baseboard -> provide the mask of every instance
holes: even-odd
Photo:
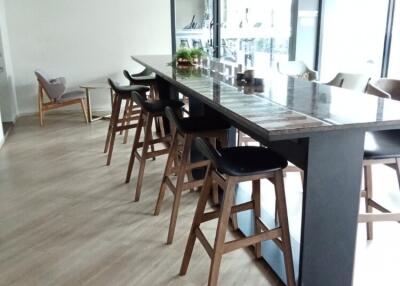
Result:
[[[11,126],[6,132],[3,137],[3,138],[0,139],[0,150],[2,146],[3,146],[11,132],[12,132],[15,125],[15,124],[14,122]]]

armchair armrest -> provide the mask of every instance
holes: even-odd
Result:
[[[309,81],[317,81],[318,79],[318,72],[312,69],[308,68],[307,72],[308,72],[309,77]]]
[[[378,87],[371,83],[369,83],[367,84],[366,93],[374,95],[379,97],[386,98],[391,98],[391,95],[387,92]]]

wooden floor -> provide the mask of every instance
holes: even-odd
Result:
[[[0,152],[0,285],[187,285],[206,285],[210,260],[205,252],[197,243],[188,274],[184,277],[177,276],[198,194],[194,192],[183,195],[174,244],[170,246],[165,245],[170,211],[171,195],[167,195],[160,217],[152,217],[165,159],[150,160],[146,169],[141,201],[133,203],[133,190],[136,182],[137,164],[134,169],[134,178],[129,185],[123,184],[131,145],[121,145],[122,137],[118,138],[111,167],[105,167],[106,157],[102,152],[106,132],[107,122],[101,121],[88,125],[84,124],[81,114],[58,113],[46,115],[45,126],[40,128],[36,117],[20,118]],[[371,244],[365,241],[365,226],[360,226],[357,249],[355,285],[399,285],[398,272],[400,265],[400,223],[383,223],[376,226],[376,238]],[[262,262],[254,260],[249,251],[239,250],[226,255],[223,259],[219,285],[280,285],[280,283]],[[395,181],[390,187],[395,202],[399,193],[393,171],[384,168],[376,172],[388,182]],[[288,194],[299,179],[290,173],[286,180]],[[204,230],[211,239],[216,225],[209,224]]]

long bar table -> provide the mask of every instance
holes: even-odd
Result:
[[[237,128],[261,143],[273,149],[304,170],[304,175],[300,241],[298,255],[295,264],[298,285],[337,286],[352,285],[360,194],[364,141],[365,131],[391,129],[400,129],[400,102],[379,98],[374,96],[275,74],[271,74],[264,79],[264,85],[260,88],[237,86],[233,79],[224,74],[223,64],[214,58],[203,62],[203,66],[192,68],[176,68],[171,55],[149,55],[147,56],[131,56],[134,60],[156,73],[161,98],[174,97],[180,92],[188,96],[193,103],[190,108],[202,105],[204,110],[209,110],[222,114]],[[263,256],[267,262],[284,281],[281,258],[272,247],[263,245]],[[238,225],[244,233],[249,232],[251,223],[244,220],[244,225]]]

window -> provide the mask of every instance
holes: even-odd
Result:
[[[222,58],[227,61],[232,61],[240,63],[244,66],[255,68],[259,71],[266,70],[270,70],[270,67],[275,67],[277,61],[284,60],[288,60],[289,54],[289,41],[291,34],[291,0],[268,1],[262,0],[251,0],[247,1],[239,0],[221,0],[220,16],[221,22],[220,28],[221,40],[220,45],[221,49],[220,53]]]
[[[322,33],[321,72],[320,76],[323,81],[327,81],[334,77],[335,73],[342,72],[361,73],[368,74],[374,77],[380,77],[382,65],[389,0],[326,0],[323,15]]]
[[[390,55],[389,66],[388,77],[400,79],[400,53],[398,52],[400,49],[400,3],[397,3],[394,14],[393,23],[393,27],[391,45],[391,51]]]

